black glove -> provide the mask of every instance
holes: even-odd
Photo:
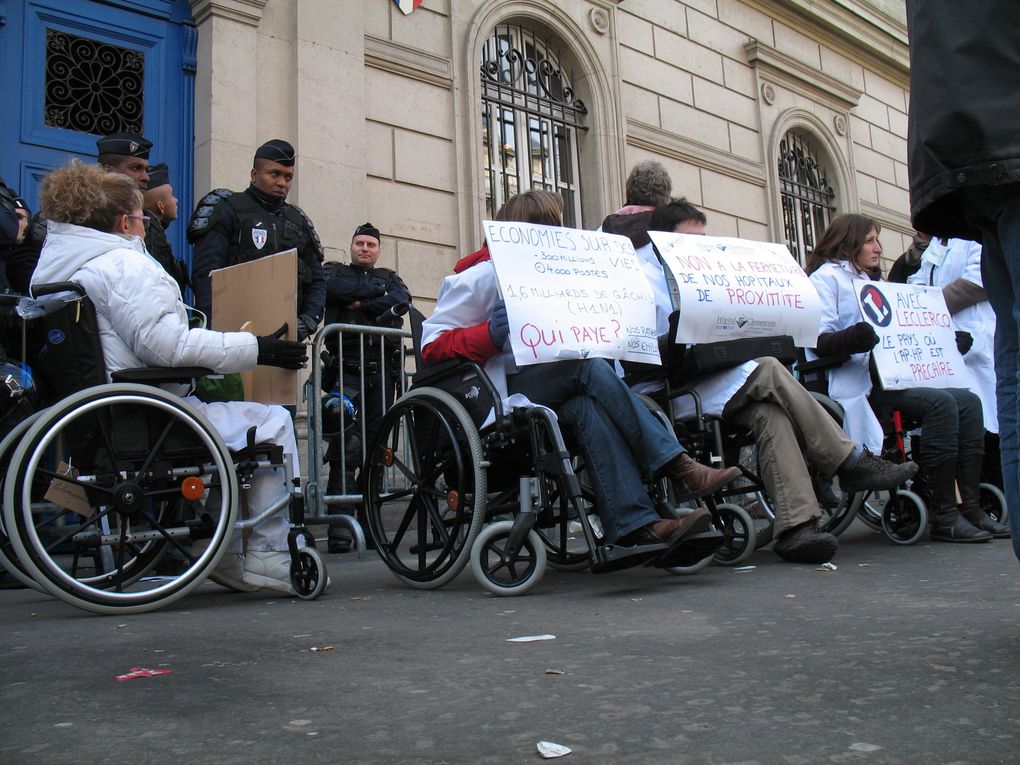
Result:
[[[879,342],[879,338],[873,326],[869,322],[861,321],[853,326],[853,338],[850,345],[850,353],[862,353],[871,351]]]
[[[285,323],[275,332],[270,335],[257,337],[258,349],[257,365],[272,366],[287,369],[304,369],[307,358],[307,348],[303,343],[281,339],[287,332],[289,326]]]
[[[966,354],[972,348],[974,340],[970,332],[962,331],[956,331],[955,334],[956,345],[959,352],[962,355]]]
[[[298,323],[297,332],[298,340],[303,341],[315,333],[319,323],[312,317],[308,315],[303,314],[298,316],[297,325]]]
[[[496,347],[502,349],[509,337],[509,324],[504,300],[499,300],[494,307],[489,322],[489,332],[491,340]]]
[[[820,357],[833,356],[847,356],[871,351],[878,342],[879,338],[872,325],[867,322],[862,321],[843,330],[823,334],[819,336],[816,351]]]

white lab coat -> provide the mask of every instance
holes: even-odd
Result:
[[[701,399],[702,411],[705,415],[720,416],[727,402],[742,386],[757,367],[758,363],[752,360],[733,367],[702,377],[692,387]],[[668,287],[664,268],[653,246],[651,242],[635,251],[643,273],[648,281],[654,295],[656,307],[656,331],[659,336],[669,332],[668,319],[674,309]],[[671,400],[672,417],[676,420],[692,418],[697,414],[693,398],[688,395],[680,395]],[[640,383],[634,388],[643,393],[651,393],[663,387],[657,383]]]
[[[869,365],[871,353],[856,353],[844,364],[828,371],[829,395],[844,407],[844,429],[851,440],[868,448],[875,453],[880,453],[883,440],[882,428],[868,400],[872,387]],[[857,291],[868,279],[866,275],[856,273],[848,260],[836,263],[825,263],[810,276],[820,298],[821,306],[821,321],[819,335],[845,329],[863,320],[856,295]],[[807,353],[809,359],[818,358],[810,349]]]
[[[421,343],[424,348],[445,331],[472,327],[489,320],[496,303],[501,297],[492,260],[483,260],[458,273],[445,277],[438,293],[435,312],[423,322]],[[517,370],[512,351],[507,350],[489,358],[484,365],[484,370],[500,397],[505,411],[518,407],[534,405],[527,397],[520,394],[508,395],[507,375]],[[483,426],[487,426],[494,421],[494,415],[491,411]]]
[[[985,429],[993,433],[998,433],[997,411],[995,388],[996,384],[994,362],[994,338],[996,323],[995,314],[988,300],[962,309],[952,316],[955,327],[972,335],[973,345],[964,358],[967,368],[972,372],[973,392],[981,398]],[[962,279],[983,287],[981,272],[981,244],[961,239],[951,239],[944,245],[934,238],[923,254],[920,269],[908,279],[909,283],[928,285],[943,288],[957,279]]]

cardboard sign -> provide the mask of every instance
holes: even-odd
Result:
[[[917,387],[956,388],[971,388],[971,374],[956,346],[954,327],[941,290],[933,287],[882,282],[864,282],[858,291],[857,297],[864,319],[875,328],[880,340],[872,352],[883,388],[887,390],[899,390]]]
[[[246,331],[258,335],[266,335],[274,332],[285,323],[289,324],[286,339],[297,341],[297,251],[293,249],[211,272],[212,294],[212,327],[220,331]],[[299,371],[260,366],[253,371],[242,373],[246,400],[269,404],[296,405],[298,400]]]
[[[716,342],[748,337],[791,335],[798,346],[813,347],[817,340],[820,324],[820,301],[813,284],[784,245],[739,239],[650,231],[650,235],[663,260],[675,308],[682,311],[676,341],[688,344]]]
[[[511,345],[518,366],[566,359],[600,357],[659,364],[654,297],[628,238],[612,234],[516,222],[483,221],[487,244],[507,308]]]
[[[77,469],[72,469],[66,462],[60,461],[56,472],[61,475],[66,476],[68,480],[57,478],[52,479],[44,495],[44,499],[66,509],[76,513],[86,519],[90,518],[95,514],[95,510],[90,503],[84,486],[73,482],[79,475]]]

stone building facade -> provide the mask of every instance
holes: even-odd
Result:
[[[194,0],[191,7],[198,29],[194,172],[196,197],[211,187],[243,185],[255,146],[271,137],[286,137],[296,145],[300,160],[292,199],[311,215],[331,258],[343,259],[355,225],[369,219],[384,232],[384,264],[398,268],[425,309],[457,259],[482,243],[479,222],[513,191],[540,185],[564,194],[570,224],[591,229],[622,204],[624,178],[635,161],[658,158],[670,169],[676,191],[707,211],[710,233],[786,242],[802,257],[834,213],[860,211],[881,220],[886,257],[893,258],[909,245],[906,151],[908,64],[904,2],[891,0],[429,0],[407,16],[390,0]]]

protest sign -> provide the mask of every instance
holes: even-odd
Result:
[[[660,364],[656,335],[654,295],[642,272],[629,238],[612,234],[517,222],[483,221],[488,246],[507,309],[514,360],[520,366],[564,359],[600,357]]]
[[[956,346],[955,331],[941,290],[933,287],[868,281],[861,284],[857,291],[857,297],[864,319],[875,328],[880,340],[872,352],[883,388],[887,390],[901,390],[916,387],[953,387],[970,388],[971,374]]]
[[[675,307],[682,312],[676,342],[688,344],[717,342],[749,337],[791,335],[798,346],[813,347],[816,342],[820,323],[820,303],[815,287],[784,245],[739,239],[649,231],[650,235],[663,260]]]
[[[269,335],[285,323],[289,326],[286,339],[296,341],[297,250],[291,249],[286,251],[210,272],[213,302],[213,326],[222,331],[248,331],[256,335]],[[258,366],[253,370],[242,373],[246,400],[270,404],[295,405],[299,402],[298,392],[299,380],[297,371],[267,366]]]

